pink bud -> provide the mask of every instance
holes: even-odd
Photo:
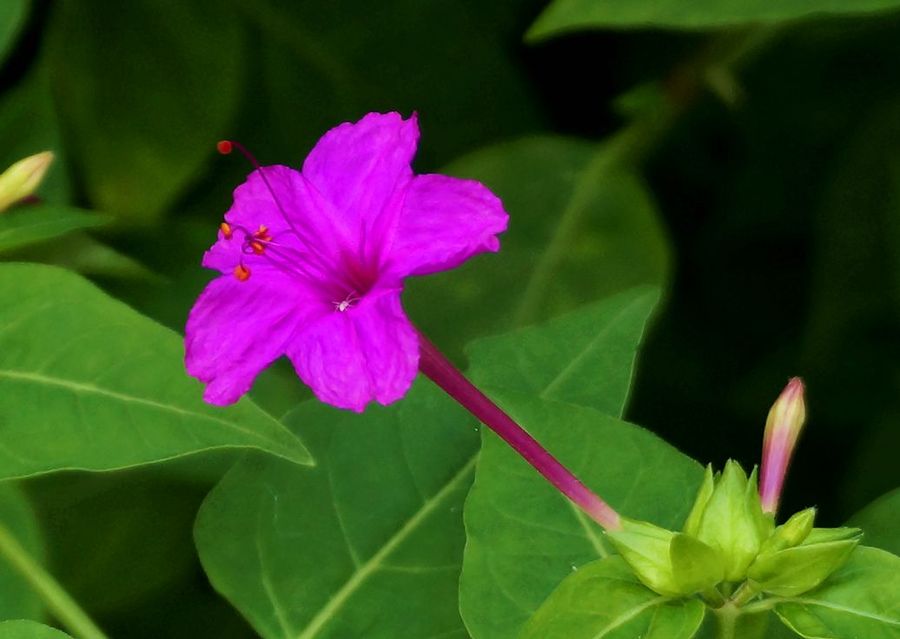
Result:
[[[806,418],[803,382],[798,376],[790,379],[787,385],[770,410],[767,419],[764,437],[760,481],[760,499],[763,512],[774,514],[777,510],[786,473],[799,435]]]

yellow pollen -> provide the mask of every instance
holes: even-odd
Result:
[[[263,254],[265,249],[264,245],[260,241],[254,240],[249,245],[252,250],[255,254],[259,255]]]
[[[226,222],[222,222],[219,227],[223,235],[226,240],[230,240],[232,237],[232,230],[230,225]]]
[[[251,274],[250,269],[242,264],[238,264],[234,269],[233,273],[236,279],[242,282],[248,280]]]

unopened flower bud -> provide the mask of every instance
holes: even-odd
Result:
[[[46,151],[25,158],[15,163],[0,175],[0,213],[13,204],[32,194],[40,184],[46,172],[54,157],[52,152]]]
[[[735,582],[743,580],[748,567],[757,555],[763,540],[769,537],[774,527],[771,519],[762,512],[756,487],[755,470],[749,479],[737,462],[729,459],[722,474],[715,482],[715,487],[704,508],[695,532],[699,539],[718,551],[725,565],[725,580]]]
[[[772,535],[762,543],[760,554],[775,552],[798,545],[806,540],[813,528],[816,512],[815,508],[811,507],[795,514],[782,525],[777,527]]]
[[[794,377],[789,382],[770,410],[767,419],[764,438],[760,485],[760,494],[763,511],[767,513],[775,513],[778,507],[784,480],[796,443],[806,417],[803,381],[798,377]]]

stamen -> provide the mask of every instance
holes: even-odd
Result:
[[[260,225],[258,230],[253,234],[253,237],[259,240],[266,242],[271,242],[273,237],[269,234],[268,229],[265,225]]]
[[[238,264],[234,269],[233,273],[236,279],[242,282],[247,281],[250,277],[251,273],[250,269],[243,264]]]
[[[222,222],[220,225],[220,229],[225,239],[228,240],[232,239],[233,233],[231,226],[226,222]]]
[[[248,243],[253,252],[258,255],[262,255],[265,251],[265,248],[262,242],[255,240]]]

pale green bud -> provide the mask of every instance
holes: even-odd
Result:
[[[0,213],[16,202],[32,194],[40,184],[46,172],[54,157],[52,152],[46,151],[25,158],[15,163],[0,175]]]
[[[735,582],[742,581],[751,562],[756,558],[763,540],[769,537],[774,527],[773,520],[762,512],[756,485],[756,471],[748,478],[737,462],[729,460],[717,481],[696,526],[696,534],[699,539],[719,552],[725,565],[725,580]]]
[[[760,554],[775,552],[798,545],[805,541],[812,530],[816,512],[816,508],[808,508],[795,514],[782,525],[777,527],[772,535],[762,543]]]
[[[621,518],[622,529],[605,533],[621,556],[632,569],[640,581],[653,590],[665,596],[685,596],[711,588],[722,580],[723,570],[721,558],[715,550],[695,538],[688,535],[667,530],[649,523]]]

